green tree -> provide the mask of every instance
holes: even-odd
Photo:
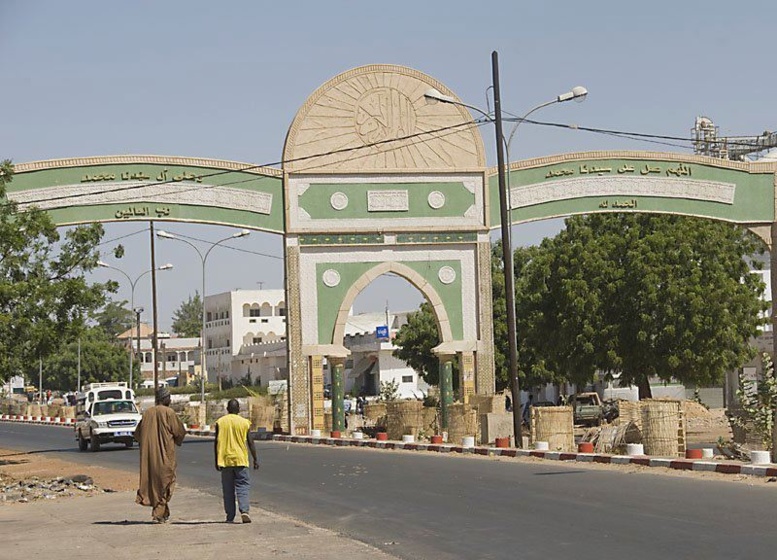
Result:
[[[7,160],[0,163],[0,370],[9,374],[23,373],[37,377],[38,358],[52,355],[64,341],[73,340],[84,328],[87,316],[102,305],[106,288],[115,289],[115,283],[88,285],[84,274],[96,266],[98,255],[96,248],[104,232],[99,224],[70,228],[62,237],[47,214],[34,208],[22,211],[6,197],[6,187],[13,178],[13,165]]]
[[[128,381],[129,365],[129,357],[128,350],[116,343],[115,338],[97,325],[86,329],[80,336],[81,356],[81,383],[116,381]],[[44,360],[44,387],[57,390],[75,390],[78,376],[78,339],[63,345],[58,352]],[[137,374],[139,369],[136,361],[134,365]]]
[[[127,306],[128,301],[124,300],[119,302],[113,301],[107,302],[94,316],[96,323],[109,337],[113,338],[133,327],[135,315]]]
[[[749,231],[733,225],[695,218],[641,214],[600,214],[567,219],[567,228],[554,239],[546,239],[532,254],[520,254],[517,304],[521,345],[532,349],[522,357],[522,365],[582,383],[591,379],[596,371],[621,372],[621,381],[638,385],[641,399],[650,396],[649,378],[654,377],[667,381],[675,379],[688,384],[703,385],[719,381],[725,372],[737,368],[755,355],[748,341],[756,335],[767,305],[760,299],[765,285],[750,272],[746,257],[763,250],[763,243]]]
[[[182,302],[178,309],[174,313],[173,318],[172,329],[176,334],[187,337],[199,337],[202,326],[202,300],[199,293],[196,291],[193,297],[190,295],[187,301]]]
[[[436,317],[429,302],[424,302],[417,311],[408,315],[408,322],[399,329],[393,342],[397,348],[393,353],[394,356],[404,361],[428,383],[436,386],[439,382],[439,363],[437,358],[431,350],[440,343]]]

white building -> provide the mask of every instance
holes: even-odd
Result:
[[[157,355],[159,380],[164,380],[171,377],[178,377],[183,385],[190,374],[197,370],[200,362],[199,349],[199,338],[176,338],[164,336],[160,333],[158,340],[158,350]],[[148,339],[141,339],[140,366],[141,380],[153,380],[154,374],[154,366],[152,340]]]
[[[243,347],[286,341],[286,307],[284,290],[237,290],[204,297],[206,319],[205,328],[206,365],[209,381],[215,381],[219,378],[226,379],[231,377],[238,379],[243,376],[233,374],[233,357],[240,353]]]
[[[182,385],[191,380],[191,376],[199,374],[200,357],[198,337],[172,337],[169,333],[159,332],[158,337],[158,349],[157,356],[159,377],[163,382],[166,378],[178,377]],[[140,350],[138,354],[138,329],[134,327],[116,336],[124,345],[132,348],[140,364],[140,377],[139,382],[151,380],[153,386],[154,368],[154,356],[152,340],[153,330],[147,323],[140,323]]]

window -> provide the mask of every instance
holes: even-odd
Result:
[[[249,319],[249,323],[256,323],[256,319]]]
[[[211,312],[207,312],[206,317],[208,322],[212,321],[212,314]]]
[[[166,361],[169,362],[177,362],[178,360],[178,356],[175,354],[168,354],[166,357]]]
[[[261,316],[261,310],[257,308],[253,308],[249,310],[249,317],[257,317]]]
[[[261,344],[262,342],[262,338],[260,337],[254,337],[252,340],[252,344]]]
[[[261,319],[261,323],[268,323],[269,321],[269,319],[263,318]]]
[[[402,383],[412,383],[413,381],[413,375],[403,375],[402,378]]]

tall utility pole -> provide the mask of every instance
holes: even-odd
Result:
[[[81,339],[79,336],[78,340],[77,353],[77,382],[76,393],[80,392],[81,388]]]
[[[155,404],[159,404],[156,398],[156,391],[158,387],[159,375],[159,370],[157,357],[158,341],[158,314],[157,301],[156,278],[155,249],[154,225],[152,220],[149,223],[150,228],[151,260],[152,298],[152,309],[153,322],[152,345],[153,367],[154,377]]]
[[[518,359],[513,256],[510,238],[509,208],[507,195],[504,150],[504,142],[497,51],[492,51],[492,77],[494,104],[494,119],[496,135],[496,147],[500,211],[503,270],[505,278],[505,293],[508,333],[509,367],[509,375],[513,405],[514,443],[516,447],[520,446],[522,441],[522,429],[520,407],[520,391],[517,362]]]
[[[133,310],[136,315],[137,339],[137,352],[140,374],[141,379],[142,377],[142,370],[143,358],[141,352],[141,315],[145,309],[142,307],[137,307]],[[132,352],[131,347],[129,352]],[[132,342],[130,341],[130,347]]]

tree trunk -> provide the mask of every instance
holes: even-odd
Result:
[[[640,378],[638,385],[639,393],[639,399],[641,400],[648,399],[652,398],[652,393],[650,385],[649,380],[646,375]]]

